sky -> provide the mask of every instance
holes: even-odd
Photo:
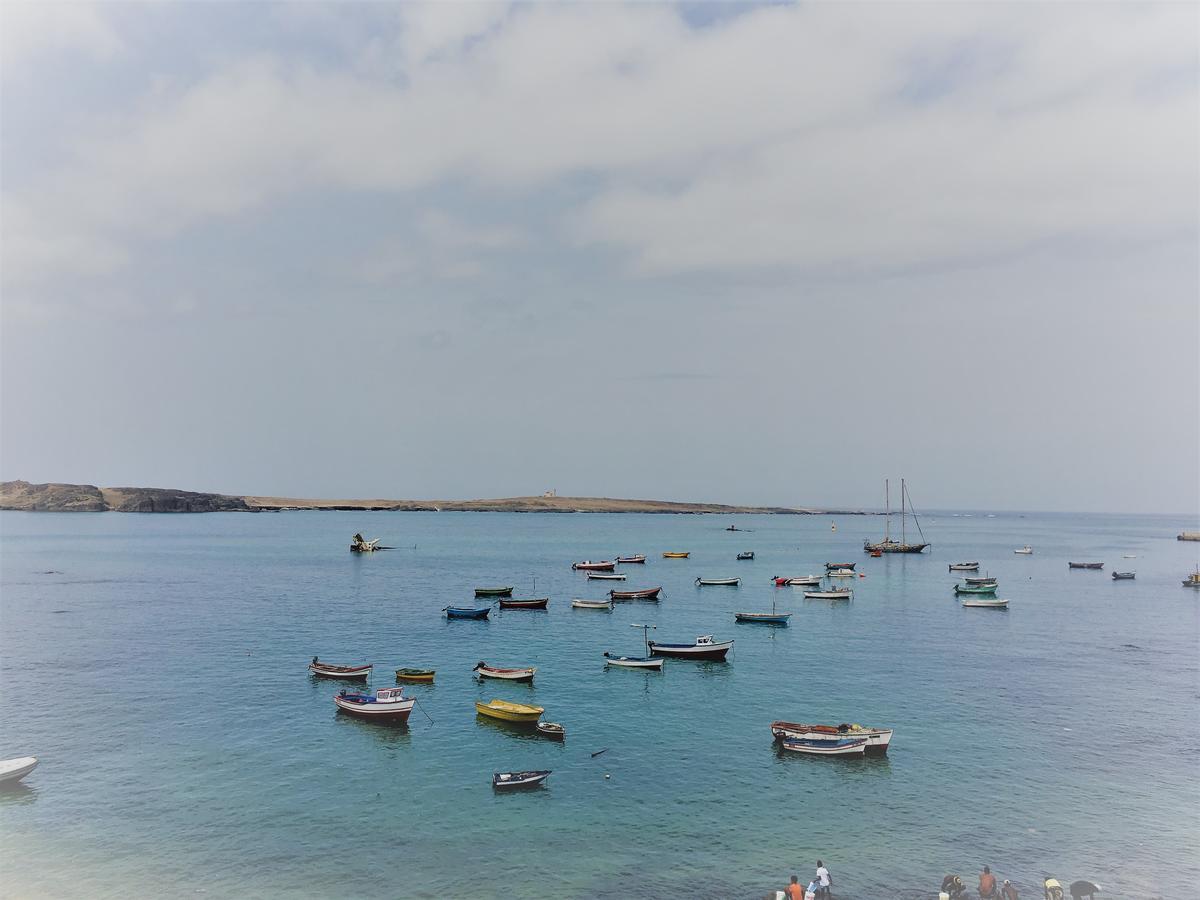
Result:
[[[6,3],[0,5],[0,478],[308,497],[472,498],[540,493],[789,505],[881,506],[884,479],[906,477],[918,508],[1200,512],[1200,5],[1100,3],[493,4]]]

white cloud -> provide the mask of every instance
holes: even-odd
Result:
[[[105,17],[103,7],[97,2],[48,2],[44,0],[5,0],[0,6],[0,56],[8,76],[16,66],[28,63],[47,52],[79,51],[100,59],[112,57],[122,49],[123,43],[117,32]]]

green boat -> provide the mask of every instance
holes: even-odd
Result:
[[[506,587],[476,587],[474,590],[475,597],[511,597],[514,587],[510,586]]]
[[[955,585],[955,594],[994,595],[999,587],[997,583],[973,585]]]
[[[398,682],[408,682],[433,683],[435,675],[435,670],[431,670],[414,668],[402,668],[395,671],[396,678]]]

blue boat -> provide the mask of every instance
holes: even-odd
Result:
[[[854,739],[840,739],[827,741],[821,740],[795,739],[784,739],[781,745],[784,750],[811,755],[823,756],[864,755],[867,741],[864,737]]]
[[[486,607],[479,609],[467,608],[447,607],[443,609],[448,619],[486,619],[492,607]]]
[[[737,622],[765,624],[787,626],[790,614],[747,613],[741,612],[737,612],[734,617]]]

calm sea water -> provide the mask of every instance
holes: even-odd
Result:
[[[883,530],[881,518],[736,517],[747,533],[725,533],[729,518],[697,516],[320,513],[161,515],[2,513],[0,757],[35,754],[43,763],[22,785],[0,793],[0,888],[5,896],[440,897],[759,897],[824,859],[834,873],[838,898],[933,897],[944,873],[960,872],[971,884],[983,863],[1031,893],[1042,874],[1099,880],[1110,898],[1192,897],[1200,880],[1200,613],[1200,594],[1180,586],[1200,550],[1173,537],[1195,523],[1172,517],[1017,515],[924,518],[932,554],[868,559],[860,541]],[[314,653],[333,661],[374,663],[376,688],[399,666],[435,666],[437,683],[408,689],[421,700],[406,729],[339,717],[330,699],[338,683],[310,679],[305,666]],[[856,761],[781,757],[767,728],[773,718],[886,724],[897,730],[889,757]],[[641,651],[639,622],[657,624],[657,639],[682,642],[705,632],[737,640],[726,665],[668,661],[664,674],[603,669],[602,651]],[[600,597],[609,586],[570,571],[571,560],[646,552],[648,565],[627,567],[630,586],[664,585],[663,603],[619,605],[613,614],[570,609],[572,597]],[[473,701],[495,697],[538,703],[570,732],[560,745],[476,720]],[[548,613],[496,611],[489,622],[447,622],[439,611],[449,603],[472,605],[472,586],[498,583],[552,598]],[[862,571],[852,603],[805,601],[798,589],[774,589],[770,576],[807,574],[845,557]],[[1013,602],[1008,612],[958,608],[946,564],[978,558]],[[552,768],[545,790],[497,797],[492,771]],[[476,661],[540,667],[534,686],[475,682]],[[793,617],[787,629],[734,624],[734,610],[770,610],[773,596]],[[404,549],[358,557],[346,548],[358,530]],[[698,575],[743,577],[741,588],[694,588]],[[1068,571],[1067,559],[1103,559],[1105,572]],[[1135,582],[1111,582],[1112,568],[1137,570]],[[691,560],[662,560],[664,550],[691,550]],[[733,560],[743,548],[757,551],[755,562]],[[1030,542],[1034,557],[1011,553]]]

